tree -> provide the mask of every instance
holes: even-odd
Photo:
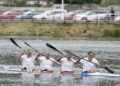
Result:
[[[55,0],[55,2],[56,4],[60,4],[61,2],[61,0]]]
[[[65,0],[63,1],[67,4],[90,4],[94,3],[99,4],[101,3],[101,0]],[[61,2],[61,0],[56,0],[55,2],[60,4]]]
[[[120,5],[120,0],[115,0],[115,4]]]
[[[47,0],[47,6],[49,7],[53,5],[53,0]]]
[[[36,7],[41,7],[40,0],[36,0],[38,1],[33,5]]]

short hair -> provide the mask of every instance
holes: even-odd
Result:
[[[32,53],[32,50],[28,49],[27,50],[27,54],[31,51]]]
[[[88,51],[88,55],[92,53],[93,54],[94,54],[91,50],[89,53]]]

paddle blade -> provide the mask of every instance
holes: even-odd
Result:
[[[48,43],[45,44],[48,46],[48,47],[58,51],[55,47]]]
[[[107,67],[104,67],[104,70],[105,68],[108,72],[113,73],[115,72]]]
[[[10,38],[10,41],[19,48],[22,49],[14,40],[13,38]]]
[[[51,44],[47,43],[46,42],[46,46],[58,52],[63,55],[63,53],[61,52],[53,46]]]

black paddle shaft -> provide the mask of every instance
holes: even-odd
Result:
[[[102,68],[106,69],[108,72],[113,73],[115,72],[107,67],[99,66]],[[79,58],[79,56],[78,56],[72,52],[68,50],[65,50],[65,52],[69,53],[74,56]],[[89,61],[83,58],[82,59],[89,62],[93,64],[96,64],[94,63]]]
[[[38,50],[34,49],[31,45],[26,42],[24,42],[27,46],[31,47],[35,52],[40,53]],[[42,56],[46,56],[44,55],[41,53]]]
[[[35,51],[39,53],[39,52],[26,42],[24,42],[26,45],[30,47]]]

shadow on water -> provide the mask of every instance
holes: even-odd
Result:
[[[16,42],[25,49],[30,49],[29,47],[24,44],[24,42],[28,42],[30,44],[36,49],[44,53],[48,50],[52,51],[51,52],[52,57],[56,59],[56,58],[61,55],[45,46],[45,43],[49,43],[53,45],[58,49],[65,53],[64,50],[67,49],[72,51],[78,55],[80,56],[87,57],[87,52],[91,51],[95,52],[95,59],[96,57],[103,67],[104,65],[107,66],[116,72],[120,74],[120,66],[119,68],[120,62],[120,57],[119,59],[120,53],[120,41],[104,41],[78,40],[37,40],[39,39],[33,40],[22,40],[16,39]],[[43,86],[83,86],[119,86],[120,84],[119,79],[105,78],[90,77],[72,76],[65,76],[58,74],[51,75],[49,74],[38,74],[20,73],[18,74],[0,73],[0,85],[3,86]],[[18,48],[9,41],[9,39],[0,39],[0,65],[5,65],[9,66],[13,65],[18,66],[22,64],[18,61],[18,58],[17,58],[20,53],[21,52],[19,48]],[[104,72],[108,72],[101,68],[98,68],[98,71]],[[79,71],[80,71],[79,67],[74,70]],[[38,53],[33,52],[34,56],[35,55]],[[73,58],[77,60],[76,56],[75,58],[74,56]],[[39,65],[37,64],[36,64],[37,66]],[[54,66],[56,67],[55,64]]]

